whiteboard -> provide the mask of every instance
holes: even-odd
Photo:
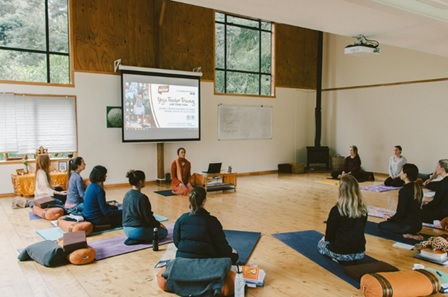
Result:
[[[272,139],[272,106],[254,105],[223,105],[221,103],[218,107],[218,140],[251,139]]]

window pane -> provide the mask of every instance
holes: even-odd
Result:
[[[240,94],[250,94],[259,95],[259,85],[258,74],[235,73],[229,72],[227,74],[227,93]]]
[[[217,12],[215,14],[215,20],[220,22],[224,22],[225,20],[225,14]]]
[[[0,13],[1,17],[0,22],[5,31],[2,31],[5,35],[1,37],[3,45],[12,48],[19,48],[35,50],[45,50],[45,24],[44,1],[40,0],[16,1],[0,0],[0,5],[2,12],[4,6],[9,8],[9,13]]]
[[[253,20],[242,18],[237,17],[229,15],[228,14],[227,21],[230,24],[234,24],[251,27],[255,28],[259,28],[259,22],[255,20]]]
[[[269,96],[273,95],[271,89],[271,76],[269,75],[262,75],[261,78],[261,90],[260,94],[265,96]]]
[[[262,38],[261,43],[261,72],[264,73],[271,73],[271,68],[272,56],[271,58],[272,46],[271,39],[272,33],[262,32],[261,34]]]
[[[215,67],[219,68],[223,68],[225,67],[224,60],[224,49],[225,43],[224,36],[224,30],[225,26],[222,24],[216,24],[215,33],[216,39],[215,37],[216,42],[215,49],[215,55],[216,63]]]
[[[26,52],[12,51],[0,50],[0,80],[28,81],[33,82],[46,82],[47,80],[46,73],[47,75],[46,64],[46,55]]]
[[[50,82],[55,83],[69,84],[70,82],[69,62],[69,58],[68,56],[56,55],[50,55],[50,76],[51,74]]]
[[[67,1],[55,0],[48,0],[49,13],[49,31],[50,51],[57,52],[68,53],[68,28],[67,5]]]
[[[218,93],[225,93],[224,84],[225,86],[224,75],[224,71],[222,71],[216,70],[215,85],[215,91]]]
[[[261,29],[264,30],[272,31],[272,26],[271,22],[269,22],[261,21]]]
[[[257,30],[240,28],[232,26],[228,26],[228,32],[227,39],[228,37],[227,52],[227,69],[247,71],[259,71],[259,34]]]

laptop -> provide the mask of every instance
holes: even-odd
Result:
[[[216,173],[220,173],[221,169],[222,163],[209,163],[208,170],[206,171],[201,171],[204,173],[210,173],[208,174]]]

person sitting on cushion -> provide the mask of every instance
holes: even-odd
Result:
[[[396,145],[395,147],[394,145],[394,155],[390,157],[389,162],[388,170],[389,172],[389,177],[384,181],[384,185],[387,186],[397,187],[401,187],[404,185],[404,181],[401,178],[401,170],[403,166],[407,161],[405,157],[401,155],[402,151],[402,147],[400,145]]]
[[[83,199],[85,191],[85,185],[83,180],[80,174],[85,168],[86,164],[83,158],[78,156],[73,158],[69,162],[69,172],[68,170],[69,180],[67,194],[67,199],[65,203],[65,207],[69,213],[76,212],[82,213],[83,207]]]
[[[217,218],[211,215],[204,207],[206,200],[206,192],[204,188],[196,186],[190,194],[189,198],[191,211],[180,216],[175,223],[173,234],[173,239],[174,243],[177,248],[176,257],[187,258],[230,258],[235,265],[239,255],[229,244],[227,240],[221,224]]]
[[[122,210],[119,210],[117,206],[106,203],[106,194],[104,190],[104,184],[107,174],[107,169],[101,165],[97,165],[92,170],[89,176],[91,182],[88,186],[85,193],[84,198],[83,216],[85,220],[90,222],[94,225],[111,225],[111,228],[122,226]]]
[[[36,199],[47,197],[51,197],[55,199],[55,204],[63,206],[63,204],[66,199],[67,192],[63,190],[62,186],[58,185],[53,187],[51,178],[50,173],[50,159],[48,154],[41,154],[36,157],[35,189],[34,196],[35,200]]]
[[[353,145],[349,147],[349,156],[345,158],[344,163],[343,171],[332,171],[331,175],[333,179],[339,179],[344,176],[348,174],[353,176],[357,179],[359,178],[361,171],[361,160],[359,155],[357,146]]]
[[[428,203],[422,206],[422,212],[421,210],[422,218],[423,222],[432,224],[436,220],[441,220],[448,216],[448,158],[439,160],[433,175],[432,174],[431,178],[424,183],[425,187],[435,192],[434,198]],[[442,176],[442,180],[438,181],[433,181],[431,180],[438,176]]]
[[[339,187],[339,197],[335,206],[331,209],[327,220],[325,236],[319,241],[317,247],[320,254],[327,256],[338,261],[346,262],[360,260],[365,257],[365,246],[366,242],[364,232],[367,220],[367,206],[363,203],[358,181],[352,176],[348,174],[341,177],[341,181]]]
[[[148,243],[153,240],[154,228],[158,229],[157,233],[159,240],[166,238],[168,234],[166,227],[161,223],[155,219],[148,196],[147,196],[140,191],[145,185],[145,173],[140,170],[129,170],[126,175],[132,188],[125,195],[123,201],[123,221],[124,233],[128,238],[124,243],[128,245],[142,243]]]
[[[172,193],[176,195],[187,195],[194,189],[190,182],[191,174],[191,163],[185,158],[186,152],[185,148],[180,147],[177,151],[178,158],[172,162],[171,167],[171,173],[172,181],[171,183]]]
[[[403,165],[400,175],[400,178],[405,182],[404,186],[400,190],[398,194],[398,201],[396,213],[390,218],[385,217],[386,221],[378,223],[379,230],[383,232],[390,233],[402,236],[406,238],[412,238],[420,241],[424,239],[422,236],[417,234],[422,228],[421,205],[423,194],[422,188],[420,184],[416,182],[418,175],[418,169],[416,165],[408,163]]]

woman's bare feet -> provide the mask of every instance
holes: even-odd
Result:
[[[420,241],[423,241],[424,239],[424,237],[422,235],[418,234],[403,234],[404,239],[405,238],[408,238]]]

